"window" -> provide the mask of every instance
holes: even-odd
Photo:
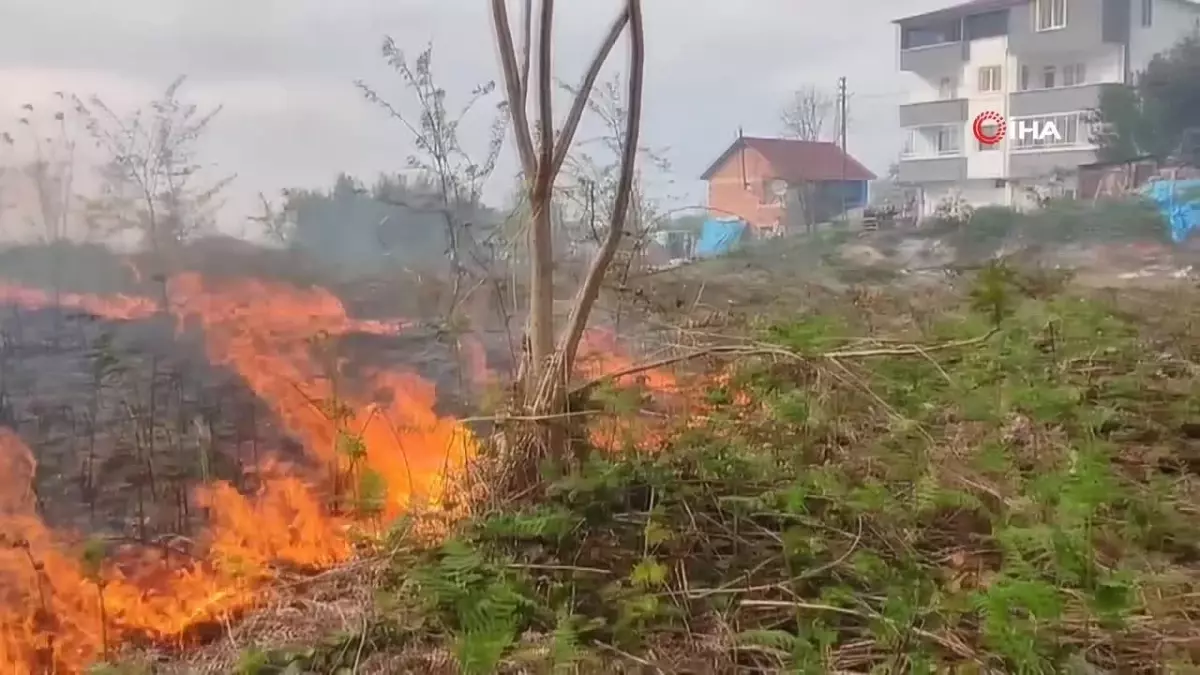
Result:
[[[1064,67],[1063,72],[1063,86],[1073,86],[1085,84],[1086,80],[1086,65],[1082,63],[1078,63]]]
[[[1002,90],[1002,84],[1001,79],[1002,71],[1000,66],[987,66],[979,68],[979,92],[998,92]]]
[[[978,141],[976,141],[978,151],[983,152],[997,150],[1003,141],[992,144],[988,144]],[[985,136],[994,137],[997,131],[997,124],[993,122],[982,124],[982,130]]]
[[[937,128],[934,137],[934,142],[936,154],[940,155],[957,154],[961,152],[960,135],[961,128],[956,127],[945,126]]]
[[[962,151],[962,141],[963,127],[959,125],[933,125],[907,129],[902,155],[911,158],[930,158],[948,155],[959,155]]]
[[[1035,29],[1040,32],[1065,28],[1067,19],[1066,14],[1066,0],[1036,0],[1035,15]]]
[[[1046,66],[1043,70],[1042,87],[1048,89],[1055,87],[1056,77],[1056,70],[1055,66]]]
[[[952,77],[942,77],[939,83],[939,97],[944,100],[947,100],[956,98],[956,86]]]
[[[1030,89],[1030,83],[1031,75],[1029,66],[1023,64],[1020,69],[1019,89],[1022,91],[1026,91]]]
[[[1075,112],[1062,114],[1028,117],[1012,119],[1008,134],[1012,139],[1014,150],[1023,150],[1090,145],[1093,127],[1092,114],[1087,112]],[[1047,132],[1051,122],[1058,133],[1058,138]]]
[[[1141,0],[1141,25],[1144,27],[1151,27],[1153,20],[1153,0]]]

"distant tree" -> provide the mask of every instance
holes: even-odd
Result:
[[[507,101],[500,99],[494,103],[488,142],[482,155],[474,156],[465,149],[460,134],[463,122],[477,105],[491,98],[496,88],[494,81],[488,81],[474,88],[457,110],[452,109],[445,89],[440,86],[433,69],[433,46],[429,45],[411,61],[391,37],[385,37],[381,51],[386,62],[400,77],[414,105],[411,113],[405,111],[405,106],[385,99],[374,87],[362,81],[355,82],[363,96],[404,127],[417,150],[408,158],[408,166],[428,178],[430,190],[422,190],[422,204],[412,204],[404,200],[410,195],[393,182],[380,185],[373,192],[374,197],[389,204],[429,211],[440,217],[444,233],[444,257],[448,261],[453,287],[446,311],[447,321],[452,321],[458,306],[478,284],[466,281],[490,276],[494,262],[488,240],[478,240],[473,216],[481,207],[482,193],[496,166],[509,122]]]
[[[805,141],[820,141],[832,136],[836,125],[829,123],[837,117],[836,96],[830,92],[814,85],[805,85],[794,92],[791,99],[780,112],[780,120],[785,137]]]
[[[431,176],[420,174],[413,178],[397,175],[379,175],[370,188],[352,176],[342,173],[328,189],[295,189],[286,191],[282,213],[274,215],[267,229],[278,228],[290,244],[329,264],[360,273],[370,273],[390,264],[431,269],[449,257],[449,241],[441,192]],[[452,216],[455,222],[472,223],[484,234],[500,220],[499,215],[480,204],[459,206]]]
[[[186,78],[181,76],[171,83],[160,96],[139,109],[119,115],[97,97],[84,100],[74,97],[75,111],[83,116],[88,131],[107,158],[102,168],[103,195],[89,204],[89,219],[93,227],[110,234],[131,230],[138,232],[145,247],[156,254],[169,254],[172,249],[201,233],[213,229],[224,190],[234,178],[231,174],[209,181],[202,179],[203,166],[198,161],[197,144],[221,110],[219,106],[207,111],[181,100],[179,95]]]
[[[1109,89],[1102,94],[1097,116],[1098,125],[1093,140],[1099,145],[1101,158],[1107,161],[1124,161],[1141,156],[1151,156],[1161,159],[1168,157],[1179,149],[1185,135],[1190,130],[1200,128],[1200,37],[1193,35],[1182,40],[1167,51],[1154,57],[1143,72],[1138,75],[1135,86]]]
[[[791,139],[812,142],[831,140],[837,137],[841,122],[836,93],[811,84],[798,88],[779,114],[784,136]],[[798,184],[790,186],[784,202],[785,210],[785,221],[789,229],[800,228],[810,231],[814,225],[824,220],[837,211],[840,202],[835,205],[816,184]]]
[[[601,125],[598,133],[576,142],[563,165],[563,185],[559,188],[570,208],[568,235],[572,243],[585,241],[595,246],[601,246],[603,238],[598,223],[612,222],[615,197],[621,178],[621,162],[625,139],[628,111],[626,87],[619,74],[614,74],[610,79],[595,86],[587,97],[587,109]],[[627,213],[623,216],[628,226],[610,269],[614,279],[624,280],[639,262],[648,243],[648,234],[662,226],[664,218],[660,205],[648,192],[651,180],[669,175],[671,168],[663,150],[641,144],[636,150],[641,164],[634,173]],[[574,85],[560,84],[561,89],[578,98],[580,92]]]
[[[36,212],[29,215],[28,221],[39,233],[44,242],[53,243],[66,238],[76,196],[73,191],[76,167],[76,127],[68,122],[70,110],[64,94],[56,92],[55,97],[59,103],[53,106],[50,111],[36,111],[32,104],[22,105],[22,116],[18,121],[32,152],[32,159],[23,165],[19,173],[33,189],[37,204]],[[12,134],[3,133],[3,142],[11,146],[15,144]]]

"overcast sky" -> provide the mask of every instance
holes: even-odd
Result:
[[[402,168],[412,146],[402,127],[363,100],[353,86],[354,79],[368,80],[405,109],[412,110],[397,79],[385,68],[378,51],[385,34],[413,54],[432,40],[437,75],[452,98],[465,95],[475,84],[498,77],[486,0],[0,0],[0,126],[10,126],[23,102],[45,103],[55,90],[100,95],[113,109],[142,105],[181,73],[189,77],[184,96],[204,105],[224,104],[205,145],[205,159],[237,175],[240,194],[285,187],[326,185],[339,170],[364,176]],[[744,126],[746,135],[773,135],[779,131],[778,110],[796,87],[813,83],[833,89],[839,76],[848,77],[852,106],[849,151],[881,175],[899,150],[896,108],[907,76],[897,73],[893,19],[950,4],[947,0],[646,0],[647,70],[644,134],[647,143],[667,149],[681,204],[703,202],[703,185],[696,178]],[[619,3],[615,0],[559,0],[555,76],[574,83]],[[491,194],[498,199],[508,191],[516,159],[507,151]],[[610,73],[627,65],[622,51],[609,66]],[[471,133],[478,135],[488,121],[481,115]]]

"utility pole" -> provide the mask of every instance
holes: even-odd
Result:
[[[842,153],[841,194],[842,200],[842,216],[843,222],[848,222],[848,214],[847,157],[847,78],[843,76],[839,78],[838,87],[839,123],[840,146]]]

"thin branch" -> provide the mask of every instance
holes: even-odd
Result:
[[[567,323],[567,327],[559,346],[563,360],[563,368],[569,373],[573,365],[576,352],[592,308],[598,296],[605,274],[621,243],[633,190],[636,166],[642,109],[645,59],[645,39],[640,0],[629,0],[625,11],[629,16],[631,61],[628,88],[628,106],[620,172],[609,231],[604,246],[597,254],[576,299]]]
[[[616,18],[611,25],[608,33],[596,53],[579,86],[575,89],[576,97],[569,112],[557,142],[552,165],[552,175],[556,175],[567,158],[576,131],[589,104],[591,92],[603,66],[625,27],[631,20],[631,11],[628,4]]]
[[[501,68],[510,109],[518,151],[523,171],[527,178],[532,178],[536,169],[536,162],[527,111],[524,104],[527,85],[523,85],[523,70],[518,67],[513,39],[507,12],[506,0],[492,0],[494,30],[500,54]]]
[[[522,34],[522,57],[520,67],[520,79],[521,87],[519,103],[524,110],[527,105],[532,45],[533,0],[525,0],[523,7],[522,21],[523,25]]]
[[[542,194],[546,194],[555,174],[551,170],[554,153],[554,144],[551,78],[552,70],[552,40],[554,0],[542,0],[539,29],[538,60],[539,78],[538,82],[539,124],[539,160],[536,179]]]

